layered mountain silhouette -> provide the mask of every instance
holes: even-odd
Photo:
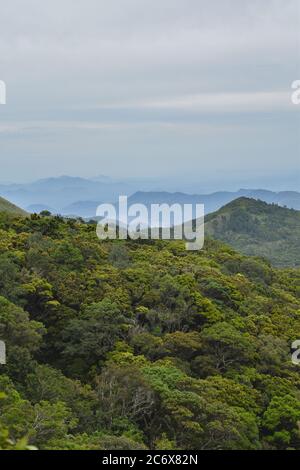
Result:
[[[149,207],[152,203],[163,204],[163,203],[172,204],[176,203],[183,204],[204,204],[206,214],[213,212],[235,199],[245,197],[256,199],[300,210],[300,193],[295,191],[289,191],[275,192],[262,189],[241,189],[237,191],[222,191],[209,194],[201,194],[201,187],[198,194],[188,194],[181,192],[153,191],[141,191],[147,186],[144,180],[127,181],[129,180],[119,181],[102,176],[93,179],[65,176],[55,178],[48,178],[25,184],[10,184],[0,185],[0,195],[30,212],[39,212],[43,210],[49,210],[54,213],[84,217],[91,217],[95,216],[97,206],[103,202],[116,203],[120,194],[129,196],[129,204],[142,203]]]
[[[222,191],[209,194],[197,194],[191,195],[179,192],[174,193],[164,192],[137,192],[130,197],[128,201],[132,204],[137,203],[143,203],[147,205],[164,203],[171,204],[179,203],[180,204],[204,204],[206,213],[210,213],[215,211],[232,201],[241,197],[245,197],[264,201],[264,202],[277,204],[281,206],[285,206],[289,208],[300,210],[300,193],[291,191],[281,192],[276,192],[259,189],[240,189],[239,191],[233,192]]]

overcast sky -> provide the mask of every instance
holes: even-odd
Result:
[[[11,0],[0,3],[0,78],[7,84],[7,104],[0,107],[0,146],[1,180],[19,181],[64,174],[83,176],[109,175],[117,177],[156,176],[208,181],[214,189],[236,188],[247,184],[284,189],[299,189],[300,107],[291,104],[291,83],[300,77],[300,0],[52,0],[48,2],[37,0]]]

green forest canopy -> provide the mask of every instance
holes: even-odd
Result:
[[[243,256],[220,242],[207,239],[204,250],[189,253],[181,241],[98,241],[94,225],[45,215],[19,218],[0,213],[0,338],[7,343],[7,366],[0,366],[0,448],[79,449],[300,449],[300,385],[299,368],[291,363],[291,343],[300,337],[300,269],[276,269],[263,259]]]

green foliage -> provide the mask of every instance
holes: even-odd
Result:
[[[199,252],[188,252],[181,241],[98,241],[95,232],[95,225],[51,216],[47,213],[22,218],[0,213],[0,338],[7,344],[7,365],[0,365],[0,449],[163,449],[299,449],[300,395],[299,370],[291,363],[290,347],[300,332],[300,271],[296,269],[276,269],[263,259],[243,256],[220,242],[207,239],[204,249]],[[234,234],[256,232],[255,236],[264,237],[264,232],[253,227],[251,215],[237,207],[228,222]],[[265,206],[257,217],[265,217]],[[269,210],[276,215],[277,207]]]
[[[274,396],[263,416],[262,424],[266,434],[267,435],[266,440],[280,448],[285,449],[287,446],[295,448],[299,448],[300,442],[300,400],[293,396],[287,395],[283,397]]]

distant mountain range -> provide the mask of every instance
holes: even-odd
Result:
[[[201,203],[205,205],[206,214],[216,211],[233,200],[242,197],[247,197],[300,210],[300,193],[295,191],[286,191],[276,192],[260,189],[241,189],[235,192],[223,191],[206,194],[188,194],[181,192],[151,191],[141,190],[148,185],[146,181],[130,180],[118,181],[102,175],[92,179],[64,176],[39,180],[32,183],[22,184],[0,184],[0,195],[30,212],[40,212],[44,210],[65,215],[79,216],[87,218],[95,216],[97,206],[103,202],[116,203],[120,194],[129,196],[128,204],[143,203],[148,207],[153,203],[160,204],[164,203],[171,204],[177,203],[182,204],[192,204]]]
[[[172,204],[176,203],[185,204],[189,203],[192,204],[201,203],[205,205],[205,212],[208,213],[214,212],[224,205],[240,197],[245,197],[264,201],[271,204],[273,203],[290,208],[300,210],[300,193],[291,191],[281,192],[275,192],[259,189],[240,189],[239,191],[233,192],[217,192],[210,194],[189,195],[184,193],[154,192],[137,192],[129,198],[129,203],[143,203],[147,205],[161,203],[165,203]]]
[[[37,206],[48,207],[52,208],[52,212],[64,214],[72,213],[72,204],[82,201],[96,201],[96,206],[101,202],[112,202],[116,200],[119,194],[132,194],[137,188],[125,183],[116,181],[106,181],[104,177],[97,180],[92,180],[76,177],[63,176],[58,178],[51,178],[39,180],[32,183],[20,184],[0,184],[0,195],[8,199],[14,203],[30,211]],[[85,214],[79,212],[75,214],[81,216]],[[89,216],[96,214],[93,211]]]
[[[205,234],[228,244],[243,254],[248,255],[265,257],[278,267],[300,267],[300,211],[281,207],[252,199],[243,197],[233,201],[214,213],[207,216],[205,220]]]

